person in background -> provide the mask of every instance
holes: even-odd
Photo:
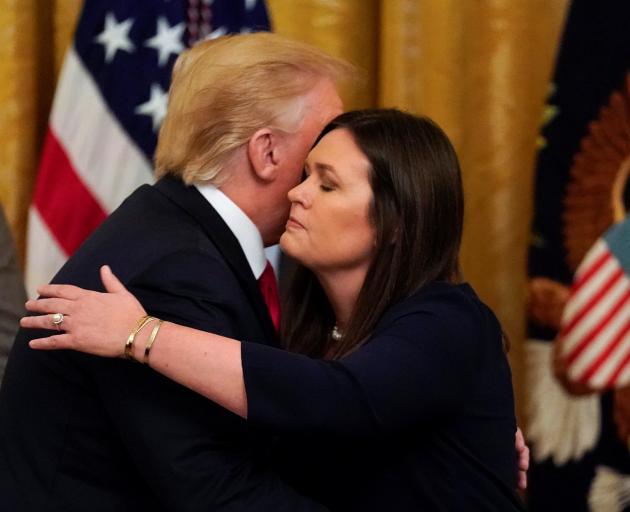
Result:
[[[0,383],[4,372],[9,353],[16,333],[19,327],[19,318],[25,313],[24,304],[26,298],[23,280],[16,258],[12,236],[3,210],[0,206]]]
[[[105,267],[102,273],[109,295],[62,285],[43,286],[41,293],[51,298],[28,302],[28,310],[55,314],[24,318],[26,327],[50,328],[55,320],[66,333],[30,342],[33,349],[73,349],[97,355],[131,357],[211,399],[261,429],[281,435],[275,451],[276,468],[293,487],[336,511],[431,510],[507,511],[524,509],[516,493],[518,468],[514,446],[516,427],[511,376],[502,329],[492,312],[459,277],[459,250],[463,224],[463,194],[458,159],[446,135],[431,120],[395,110],[365,110],[342,114],[327,126],[306,160],[304,181],[288,193],[292,208],[280,243],[284,251],[300,263],[289,293],[283,331],[284,350],[238,338],[215,335],[147,317],[144,308]]]

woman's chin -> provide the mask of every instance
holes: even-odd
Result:
[[[290,238],[291,236],[289,232],[285,230],[280,237],[279,241],[279,245],[282,251],[286,254],[292,256],[291,253],[291,248],[293,244],[291,242]]]
[[[292,258],[300,262],[300,258],[299,243],[295,238],[289,230],[285,230],[281,236],[279,242],[280,247],[283,253]]]

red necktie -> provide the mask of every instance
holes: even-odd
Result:
[[[278,331],[280,323],[280,303],[276,280],[273,268],[268,260],[266,266],[258,281],[259,287],[268,309],[276,331]]]

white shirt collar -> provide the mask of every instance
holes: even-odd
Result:
[[[205,184],[201,185],[195,185],[204,198],[211,204],[230,229],[237,239],[242,249],[254,276],[257,280],[261,276],[266,266],[267,262],[262,239],[257,227],[251,220],[237,205],[215,186],[210,184]]]

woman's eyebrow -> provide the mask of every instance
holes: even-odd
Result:
[[[324,163],[315,161],[309,164],[308,159],[304,162],[304,167],[306,171],[311,171],[312,167],[319,173],[324,173],[328,172],[332,174],[335,178],[339,178],[339,177],[334,166]]]
[[[333,174],[335,176],[337,176],[337,173],[335,169],[332,165],[319,162],[316,162],[313,164],[317,171],[322,172],[329,172]]]

